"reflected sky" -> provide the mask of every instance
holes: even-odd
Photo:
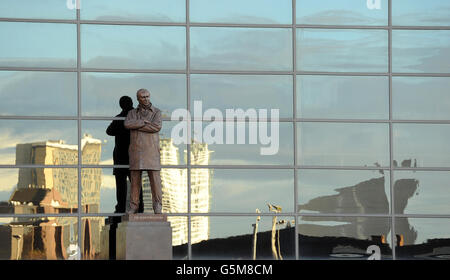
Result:
[[[405,245],[415,244],[419,244],[427,242],[427,240],[439,238],[450,238],[450,220],[443,218],[444,219],[438,218],[396,218],[396,225],[400,225],[407,220],[414,230],[416,234],[415,238],[405,238]],[[400,234],[403,232],[396,227],[396,231]]]
[[[81,58],[83,67],[94,68],[105,68],[122,69],[126,68],[137,69],[164,69],[181,70],[185,68],[186,58],[186,32],[184,27],[140,26],[100,25],[92,25],[86,24],[81,26],[81,45],[82,51]]]
[[[82,73],[82,114],[86,116],[103,116],[110,117],[115,116],[120,113],[119,100],[121,96],[126,95],[132,98],[134,107],[138,105],[136,94],[137,90],[141,88],[145,88],[149,90],[151,94],[151,102],[162,111],[162,117],[170,117],[172,111],[179,108],[186,108],[186,75],[180,74],[146,74],[124,73],[97,73],[92,72],[88,73]]]
[[[8,38],[8,40],[3,40],[0,46],[0,66],[21,67],[76,67],[77,46],[76,25],[72,24],[33,23],[20,22],[0,22],[0,38]]]
[[[450,3],[446,0],[432,0],[422,1],[400,0],[392,1],[392,17],[393,25],[402,25],[425,26],[450,26]]]
[[[320,29],[297,29],[297,70],[311,71],[350,72],[388,72],[388,32],[384,30],[342,30]]]
[[[389,86],[387,77],[344,76],[297,75],[297,117],[304,118],[318,118],[359,119],[389,119]]]
[[[311,0],[296,0],[296,23],[300,24],[347,25],[387,25],[388,11],[388,0],[380,0],[380,9],[369,9],[367,5],[367,1],[351,0],[323,0],[319,1]]]
[[[248,0],[244,1],[236,0],[221,1],[213,0],[190,0],[190,18],[191,22],[213,23],[235,23],[258,24],[291,24],[292,11],[292,4],[291,0]]]
[[[88,0],[81,3],[80,15],[82,20],[124,21],[135,21],[158,22],[184,22],[186,13],[185,10],[185,0],[172,0],[168,1],[152,0],[138,0],[128,1],[125,6],[123,0]]]
[[[0,17],[9,18],[18,18],[61,19],[76,19],[76,9],[71,10],[67,8],[66,1],[56,0],[38,0],[40,1],[32,0],[2,0],[0,3]],[[90,0],[85,2],[90,2]]]

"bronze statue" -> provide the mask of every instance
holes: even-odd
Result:
[[[137,92],[137,98],[139,103],[138,107],[129,111],[124,124],[125,128],[130,129],[129,165],[131,180],[130,210],[126,213],[131,214],[137,213],[139,206],[139,196],[142,190],[142,171],[147,171],[149,177],[152,194],[153,209],[155,214],[160,214],[162,209],[162,190],[160,174],[160,159],[159,132],[162,127],[161,112],[158,108],[154,107],[150,101],[150,92],[146,89],[139,89]]]

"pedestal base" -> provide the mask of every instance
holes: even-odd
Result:
[[[116,235],[116,260],[168,260],[172,259],[172,230],[170,226],[170,222],[167,222],[167,216],[163,215],[147,214],[134,214],[124,216],[121,223],[118,225]]]

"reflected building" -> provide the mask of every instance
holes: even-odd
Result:
[[[163,168],[161,172],[163,209],[163,213],[188,213],[188,187],[187,182],[188,178],[187,169],[169,168]],[[210,204],[211,172],[209,169],[197,168],[192,168],[191,173],[191,212],[209,212]],[[174,145],[172,138],[161,138],[160,142],[161,158],[161,165],[180,165],[179,148]],[[192,244],[209,239],[209,217],[191,216],[191,242]],[[187,243],[188,241],[188,226],[187,219],[183,217],[172,216],[167,218],[171,224],[173,233],[172,242],[174,246]],[[190,159],[192,165],[208,165],[211,152],[206,144],[193,142],[191,145],[191,152]],[[151,192],[148,175],[144,172],[143,175],[143,188],[144,212],[153,212],[152,205]],[[187,160],[187,150],[184,151],[185,163]]]

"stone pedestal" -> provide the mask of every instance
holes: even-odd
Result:
[[[170,222],[167,221],[167,216],[162,214],[134,214],[124,216],[121,223],[118,225],[116,235],[116,260],[168,260],[172,259],[172,230],[170,226]]]

